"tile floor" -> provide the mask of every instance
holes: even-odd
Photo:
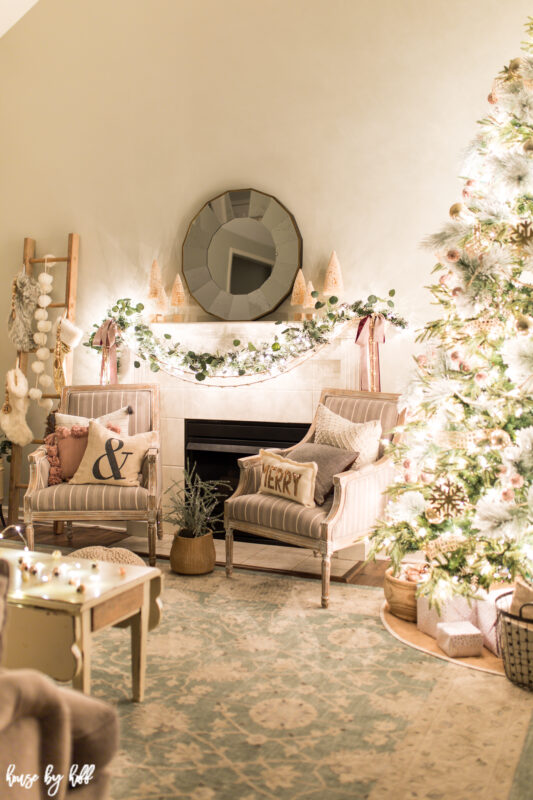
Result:
[[[234,564],[249,567],[286,570],[314,575],[320,575],[321,569],[321,558],[309,550],[278,545],[264,545],[256,543],[234,541]],[[332,577],[342,577],[364,557],[362,551],[358,559],[341,552],[332,557],[331,572]],[[139,537],[131,536],[119,542],[121,546],[142,554],[147,553],[147,544],[146,537]],[[157,553],[164,556],[169,554],[172,541],[172,536],[165,536],[163,540],[157,542]],[[216,539],[215,546],[217,562],[225,563],[225,541]]]

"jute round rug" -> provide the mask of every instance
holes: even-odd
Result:
[[[342,584],[331,585],[331,608],[320,609],[320,588],[316,581],[236,570],[230,580],[219,570],[200,577],[165,576],[163,624],[149,635],[146,701],[140,705],[130,702],[129,635],[115,628],[96,637],[93,672],[93,694],[118,705],[121,721],[121,751],[114,763],[113,800],[257,800],[367,800],[430,798],[437,800],[470,800],[481,795],[485,800],[525,800],[533,782],[533,696],[500,677],[462,668],[412,649],[390,636],[379,619],[382,590]]]

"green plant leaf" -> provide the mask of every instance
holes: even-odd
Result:
[[[316,290],[315,290],[311,292],[311,296],[314,298],[318,298],[319,296],[319,292]]]
[[[233,341],[233,345],[236,347],[238,347],[241,343],[242,342],[238,339],[234,339]]]
[[[155,362],[153,360],[150,364],[150,368],[154,373],[160,371],[160,366]]]
[[[251,352],[257,352],[257,348],[254,346],[252,342],[249,342],[247,346],[248,350]]]
[[[392,297],[394,297],[396,293],[395,289],[391,289],[389,292],[389,296]]]
[[[368,295],[367,302],[368,304],[372,305],[376,303],[378,299],[375,295],[370,295],[369,297]]]
[[[139,361],[135,360],[134,363],[134,367],[136,368],[140,368],[141,365]]]
[[[319,309],[325,306],[325,303],[323,302],[317,301],[315,304],[315,309]]]
[[[328,301],[330,305],[336,305],[338,302],[338,297],[336,296],[331,296]]]
[[[281,344],[280,346],[279,342],[274,342],[272,345],[272,350],[275,351],[279,351],[281,348]]]
[[[196,380],[201,381],[205,380],[207,376],[206,375],[204,372],[197,372],[195,375]]]
[[[171,339],[171,335],[167,333],[165,333],[164,336],[165,339],[169,340]]]

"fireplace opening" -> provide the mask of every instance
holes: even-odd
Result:
[[[308,423],[249,422],[243,421],[219,420],[185,419],[185,462],[195,466],[200,477],[205,480],[227,480],[235,490],[238,484],[239,474],[238,458],[256,454],[263,448],[288,448],[301,440],[310,427]],[[235,540],[268,544],[279,544],[279,542],[240,531],[235,530]],[[224,538],[223,522],[219,522],[214,528],[215,538]],[[223,499],[216,510],[223,511]]]

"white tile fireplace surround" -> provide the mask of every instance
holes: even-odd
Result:
[[[184,419],[247,420],[277,422],[311,422],[323,387],[356,388],[358,379],[359,347],[354,343],[356,327],[352,324],[344,329],[336,339],[302,364],[287,373],[252,385],[220,388],[187,381],[162,372],[153,373],[145,363],[137,370],[129,363],[124,363],[120,374],[120,382],[157,382],[161,388],[161,439],[164,488],[173,480],[181,477],[184,464]],[[269,340],[281,329],[272,322],[251,322],[229,323],[221,322],[158,324],[152,327],[159,336],[168,331],[175,340],[182,341],[192,350],[213,352],[230,349],[235,338],[256,343]],[[124,361],[134,361],[132,356]],[[164,532],[171,533],[167,526]]]

